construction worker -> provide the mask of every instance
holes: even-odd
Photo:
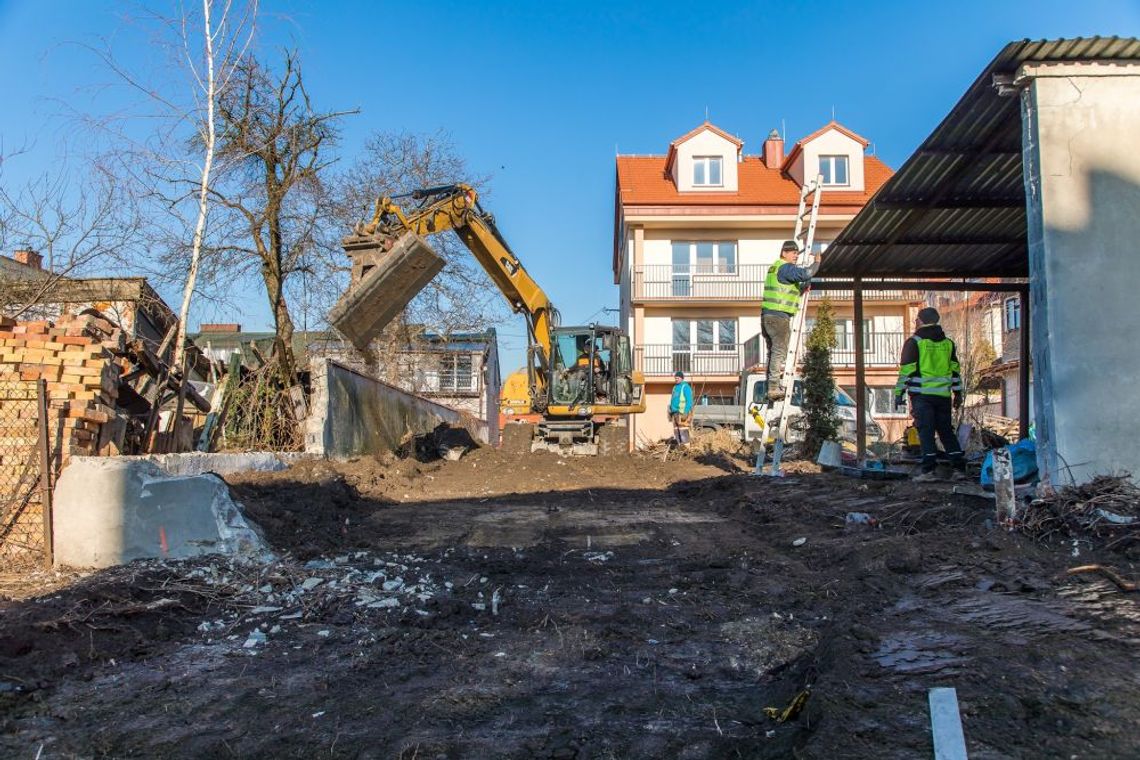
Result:
[[[677,371],[674,376],[675,382],[669,405],[669,417],[673,424],[675,442],[679,445],[687,445],[689,441],[689,429],[693,406],[693,392],[690,384],[686,382],[682,371]]]
[[[799,253],[796,242],[789,240],[782,243],[779,260],[769,268],[764,284],[761,327],[767,350],[767,386],[768,400],[782,400],[787,390],[782,386],[784,365],[787,353],[791,329],[791,319],[799,309],[801,295],[818,269],[821,259],[820,253],[816,253],[812,264],[807,267],[798,267],[795,263]]]
[[[955,409],[963,404],[963,388],[955,345],[939,325],[940,315],[934,307],[920,309],[915,320],[915,333],[903,345],[900,361],[899,379],[895,389],[897,406],[904,404],[904,394],[909,395],[912,415],[919,434],[922,456],[920,473],[913,479],[921,481],[934,480],[937,461],[936,434],[953,466],[956,479],[965,477],[965,460],[952,423],[951,398]]]

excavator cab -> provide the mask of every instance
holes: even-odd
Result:
[[[634,375],[629,339],[618,328],[590,325],[574,327],[557,327],[552,332],[549,392],[545,416],[536,426],[532,450],[546,450],[576,454],[615,453],[628,450],[628,429],[623,423],[629,414],[644,411],[642,385]]]

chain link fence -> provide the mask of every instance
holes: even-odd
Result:
[[[46,410],[47,400],[42,381],[13,380],[0,382],[0,564],[13,570],[51,563],[51,534],[50,472],[45,475],[45,468],[50,471]]]

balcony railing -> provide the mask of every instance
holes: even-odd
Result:
[[[743,368],[743,344],[706,345],[683,347],[677,347],[667,344],[651,344],[636,347],[635,359],[636,367],[649,376],[672,376],[677,370],[692,375],[715,375],[734,376],[739,374]]]
[[[666,299],[711,300],[760,300],[768,267],[761,265],[737,265],[719,264],[711,265],[674,266],[670,265],[647,265],[636,270],[634,274],[634,298],[643,300]]]
[[[648,376],[670,376],[678,370],[693,375],[709,375],[736,376],[745,368],[763,368],[766,361],[764,340],[758,336],[743,344],[677,347],[667,344],[650,344],[636,347],[635,354],[636,367]],[[899,332],[879,332],[865,335],[864,359],[867,366],[896,366],[906,334]],[[840,339],[840,344],[830,353],[834,367],[851,367],[855,363],[854,336],[849,334]]]
[[[763,292],[763,285],[769,265],[750,265],[706,264],[685,266],[665,265],[645,265],[634,272],[634,298],[640,300],[684,299],[689,300],[761,300]],[[912,290],[905,291],[875,290],[872,281],[867,281],[862,297],[868,301],[924,301],[925,295],[922,291]],[[821,290],[811,292],[812,300],[828,299],[835,301],[853,301],[854,293],[850,290]]]

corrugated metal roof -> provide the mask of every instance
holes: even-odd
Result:
[[[933,132],[829,246],[818,274],[823,277],[882,276],[1027,277],[1028,271],[1026,216],[1022,169],[1020,99],[999,94],[994,84],[995,75],[1013,75],[1024,63],[1091,61],[1140,61],[1140,40],[1135,38],[1095,37],[1087,38],[1012,42],[1002,49]]]

